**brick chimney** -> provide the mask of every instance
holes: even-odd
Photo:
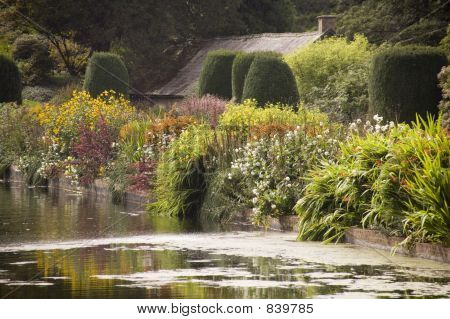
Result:
[[[320,34],[322,34],[331,31],[335,33],[336,31],[336,16],[332,15],[323,15],[317,17],[318,21],[318,30]]]

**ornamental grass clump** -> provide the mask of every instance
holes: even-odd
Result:
[[[206,191],[204,158],[207,154],[208,145],[212,135],[212,132],[208,126],[203,124],[189,126],[177,139],[173,140],[169,147],[162,155],[157,168],[154,195],[157,201],[148,205],[151,213],[170,216],[195,216],[199,211],[203,202],[204,195]]]
[[[119,139],[117,145],[117,156],[111,164],[108,173],[110,189],[114,192],[115,199],[120,200],[123,196],[124,192],[128,189],[135,191],[149,191],[154,184],[157,163],[162,153],[164,153],[172,141],[178,137],[188,126],[196,122],[195,118],[188,116],[174,116],[169,114],[161,118],[157,118],[148,116],[137,120],[130,121],[122,126],[119,133]]]
[[[312,240],[338,241],[343,238],[346,229],[355,226],[380,230],[390,235],[405,236],[402,245],[410,246],[417,242],[432,242],[450,245],[450,212],[449,208],[450,198],[450,141],[440,124],[440,120],[435,121],[429,116],[427,120],[417,119],[412,127],[404,124],[396,126],[392,122],[383,125],[381,117],[375,116],[375,124],[358,122],[351,125],[352,134],[346,142],[341,144],[341,153],[335,164],[323,163],[308,174],[307,184],[295,208],[300,218],[299,229],[299,240]]]
[[[200,98],[196,97],[189,97],[180,102],[176,104],[174,110],[176,114],[187,116],[192,116],[196,118],[207,122],[214,128],[217,126],[219,118],[224,111],[225,111],[225,107],[228,102],[224,100],[211,95],[206,95]]]

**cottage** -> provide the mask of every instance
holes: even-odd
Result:
[[[297,33],[270,33],[240,36],[222,37],[206,40],[202,43],[198,52],[177,74],[174,78],[157,90],[149,93],[146,95],[159,104],[171,104],[193,93],[200,75],[203,63],[209,51],[221,49],[249,52],[258,51],[275,51],[284,54],[290,53],[309,44],[324,38],[335,34],[336,22],[336,16],[327,15],[318,17],[318,30],[313,32]]]

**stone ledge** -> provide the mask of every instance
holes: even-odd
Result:
[[[393,237],[385,235],[378,231],[358,228],[351,228],[346,231],[345,241],[349,243],[372,248],[386,250],[391,250],[405,239],[401,237]],[[441,245],[426,243],[417,243],[414,248],[410,251],[404,248],[400,247],[394,251],[398,254],[413,257],[424,258],[446,263],[450,263],[450,247],[445,247]]]

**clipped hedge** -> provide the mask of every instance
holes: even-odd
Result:
[[[4,55],[0,55],[0,103],[7,102],[15,102],[19,104],[23,103],[22,102],[22,97],[21,93],[22,89],[20,72],[16,64],[10,59]]]
[[[230,100],[232,97],[232,68],[233,62],[238,52],[227,51],[223,50],[209,52],[203,66],[199,80],[198,93],[200,97],[210,94],[220,98]]]
[[[295,108],[299,101],[299,95],[295,78],[292,71],[286,62],[274,56],[263,56],[256,56],[250,68],[245,81],[242,99],[256,99],[259,106],[263,106],[269,103],[280,103],[293,105]]]
[[[437,49],[428,47],[404,46],[406,47],[396,47],[385,50],[375,55],[372,61],[369,78],[369,95],[370,105],[369,112],[372,114],[378,114],[383,116],[389,120],[395,120],[401,122],[409,122],[416,120],[416,113],[425,118],[426,113],[435,114],[438,112],[437,106],[441,98],[441,93],[438,87],[437,76],[442,67],[447,64],[447,59],[444,53]]]
[[[242,97],[245,80],[251,65],[253,62],[256,56],[261,56],[265,55],[268,56],[281,57],[281,54],[271,51],[259,51],[257,52],[245,53],[243,52],[239,53],[234,60],[232,68],[232,95],[236,103],[237,102],[242,102]]]
[[[116,54],[105,52],[97,52],[90,58],[85,76],[83,89],[89,92],[91,96],[95,98],[101,94],[102,92],[112,90],[117,93],[122,94],[126,97],[128,96],[129,88],[129,75],[126,66],[120,57]]]

